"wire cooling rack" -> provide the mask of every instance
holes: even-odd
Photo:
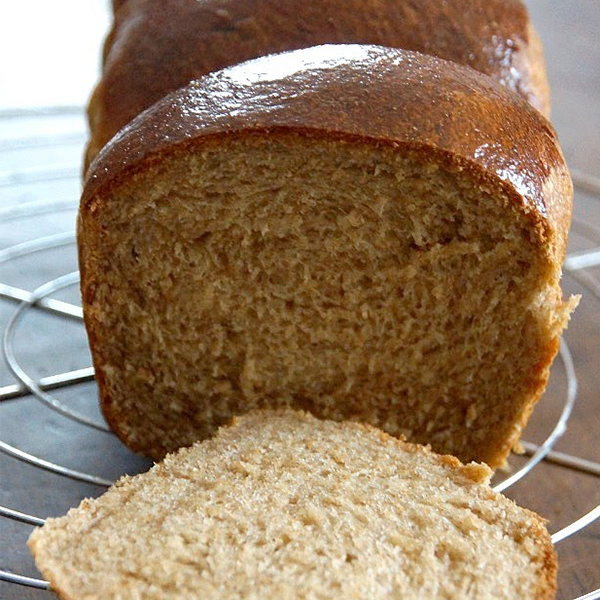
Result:
[[[12,382],[0,386],[0,418],[2,425],[0,445],[4,506],[0,506],[0,523],[5,525],[8,555],[0,564],[0,576],[11,598],[24,598],[24,587],[36,588],[34,598],[50,594],[47,582],[38,578],[24,545],[31,526],[41,526],[46,516],[60,514],[86,496],[98,495],[121,474],[144,470],[150,463],[129,453],[110,432],[97,410],[94,376],[88,353],[79,301],[74,223],[79,190],[79,165],[85,129],[81,107],[56,107],[47,109],[0,112],[0,156],[7,165],[0,173],[0,281],[1,317],[5,324],[2,336],[2,351],[9,371],[0,371],[0,376]],[[540,443],[523,443],[527,458],[515,472],[496,474],[495,490],[510,492],[510,487],[530,474],[542,460],[600,478],[600,464],[553,450],[555,443],[566,432],[570,416],[577,399],[577,370],[567,343],[563,340],[551,382],[552,392],[561,396],[560,405]],[[600,264],[600,226],[574,216],[572,232],[587,241],[581,250],[568,254],[564,272],[580,283],[596,301],[600,301],[600,282],[592,270]],[[600,516],[600,504],[552,535],[555,545],[576,534]],[[573,175],[578,190],[600,206],[600,179],[577,172]],[[600,588],[590,592],[583,590],[577,600],[600,599]],[[555,384],[554,372],[562,370],[559,382]]]

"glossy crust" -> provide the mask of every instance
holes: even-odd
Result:
[[[472,172],[482,183],[503,181],[502,186],[536,223],[540,241],[556,261],[563,262],[571,213],[572,184],[553,126],[526,102],[485,76],[459,65],[417,53],[374,46],[350,45],[330,45],[264,57],[208,75],[167,96],[133,121],[106,146],[87,175],[81,208],[88,209],[98,195],[132,172],[147,167],[164,155],[221,135],[252,131],[258,134],[279,129],[299,135],[368,140],[381,144],[402,144],[420,152],[433,153]]]
[[[86,165],[115,133],[138,114],[168,93],[201,76],[240,62],[268,54],[328,43],[360,43],[402,48],[422,52],[467,65],[487,74],[525,98],[547,117],[549,110],[549,94],[542,54],[537,36],[529,24],[526,10],[520,0],[326,0],[306,2],[302,0],[153,0],[116,0],[113,5],[115,10],[114,25],[105,42],[103,75],[91,98],[88,112],[91,132]]]
[[[90,241],[98,238],[96,213],[114,190],[129,184],[138,172],[150,173],[166,158],[234,135],[255,136],[273,135],[344,140],[351,143],[392,146],[463,170],[483,189],[500,190],[530,218],[540,253],[558,276],[564,256],[571,211],[572,184],[552,125],[525,101],[475,70],[416,53],[371,46],[337,45],[304,50],[263,58],[207,76],[166,97],[127,126],[107,145],[90,168],[81,201],[79,225],[80,264],[84,307],[92,305],[99,274],[87,268],[97,250]],[[123,437],[99,364],[95,364],[103,411],[112,428]],[[514,439],[505,440],[501,447],[490,449],[493,464],[499,464],[518,440],[520,427],[515,427]],[[519,424],[523,425],[545,386],[546,378],[540,376]],[[93,319],[84,311],[93,355],[100,351]],[[541,374],[550,364],[558,348],[557,340],[548,347],[544,362],[538,366]]]

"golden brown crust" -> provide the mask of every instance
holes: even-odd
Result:
[[[92,351],[92,360],[95,371],[94,375],[100,400],[100,407],[104,418],[113,432],[122,440],[126,438],[120,426],[118,411],[111,398],[103,370],[99,363],[99,353]],[[78,243],[78,261],[81,281],[95,282],[94,273],[88,273],[87,265],[89,264],[88,255],[90,251],[90,244]],[[88,342],[91,349],[98,348],[102,345],[98,343],[95,328],[86,311],[84,311],[84,317],[88,338]],[[91,305],[93,301],[93,282],[92,285],[82,286],[82,298],[84,305]],[[79,241],[83,238],[83,216],[81,210],[77,219],[77,237]],[[94,226],[88,223],[87,228]]]
[[[169,154],[224,135],[284,132],[296,135],[405,146],[415,152],[438,156],[443,162],[469,171],[483,186],[500,184],[535,222],[541,243],[547,247],[550,260],[563,262],[571,213],[572,184],[552,125],[525,102],[490,79],[470,69],[435,58],[401,50],[373,46],[331,45],[257,59],[207,76],[166,97],[120,132],[98,157],[87,175],[81,209],[93,210],[94,198],[134,171],[145,169]]]
[[[190,0],[121,0],[115,3],[115,21],[105,45],[103,75],[90,101],[89,117],[92,134],[87,157],[88,164],[106,142],[123,126],[138,114],[168,93],[205,74],[263,55],[328,43],[360,43],[402,48],[422,52],[467,65],[490,76],[520,94],[547,116],[549,106],[548,88],[539,42],[529,24],[526,9],[519,0],[474,0],[466,4],[461,0],[431,0],[416,2],[408,0],[327,0],[323,2],[305,2],[301,0],[209,0],[202,2]]]
[[[552,544],[551,539],[548,539],[543,542],[544,550],[544,556],[543,571],[545,578],[541,580],[538,590],[538,598],[541,600],[552,600],[556,597],[557,589],[557,582],[558,564],[556,552]],[[544,525],[540,526],[548,536]]]

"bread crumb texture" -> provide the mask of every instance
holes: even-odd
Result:
[[[404,149],[272,133],[268,136],[246,135],[223,137],[165,159],[104,196],[96,208],[82,211],[79,241],[82,254],[84,309],[106,419],[131,449],[156,457],[209,436],[234,416],[253,409],[288,407],[310,411],[321,418],[362,421],[467,461],[484,461],[494,468],[502,464],[548,380],[548,370],[572,305],[563,301],[559,284],[560,265],[529,214],[495,182],[486,184],[465,169]]]
[[[219,431],[217,436],[171,455],[144,475],[123,478],[101,498],[85,501],[62,518],[52,519],[32,534],[29,544],[39,568],[62,599],[151,599],[196,598],[204,600],[313,599],[538,599],[554,597],[556,559],[542,519],[491,490],[486,483],[489,468],[474,464],[463,466],[454,458],[435,455],[426,448],[401,442],[365,425],[320,420],[298,411],[252,412]]]

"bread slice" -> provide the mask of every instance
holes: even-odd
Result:
[[[50,520],[33,534],[28,542],[39,568],[62,599],[189,599],[214,600],[358,598],[362,599],[540,600],[555,597],[556,558],[543,519],[488,488],[489,468],[476,464],[463,465],[453,457],[436,455],[423,447],[404,443],[368,426],[319,420],[297,411],[255,412],[220,430],[216,437],[169,456],[145,474],[124,478],[97,500],[86,500],[64,517]]]
[[[113,4],[116,12],[113,27],[105,42],[103,73],[89,104],[90,139],[87,156],[88,165],[108,140],[139,113],[172,91],[203,75],[263,55],[328,43],[366,43],[418,51],[470,66],[490,76],[523,96],[547,116],[549,109],[549,94],[541,48],[536,34],[529,22],[526,9],[520,0],[419,0],[244,0],[130,0],[126,3],[121,0]]]
[[[131,449],[157,457],[207,436],[233,416],[255,408],[287,406],[309,410],[322,417],[363,421],[463,459],[484,461],[494,467],[503,462],[543,389],[573,302],[564,303],[559,285],[570,217],[572,186],[552,125],[523,100],[474,70],[422,55],[377,47],[336,45],[267,57],[204,78],[168,97],[143,114],[109,144],[90,171],[82,198],[79,219],[79,242],[84,312],[104,414],[112,427]]]

